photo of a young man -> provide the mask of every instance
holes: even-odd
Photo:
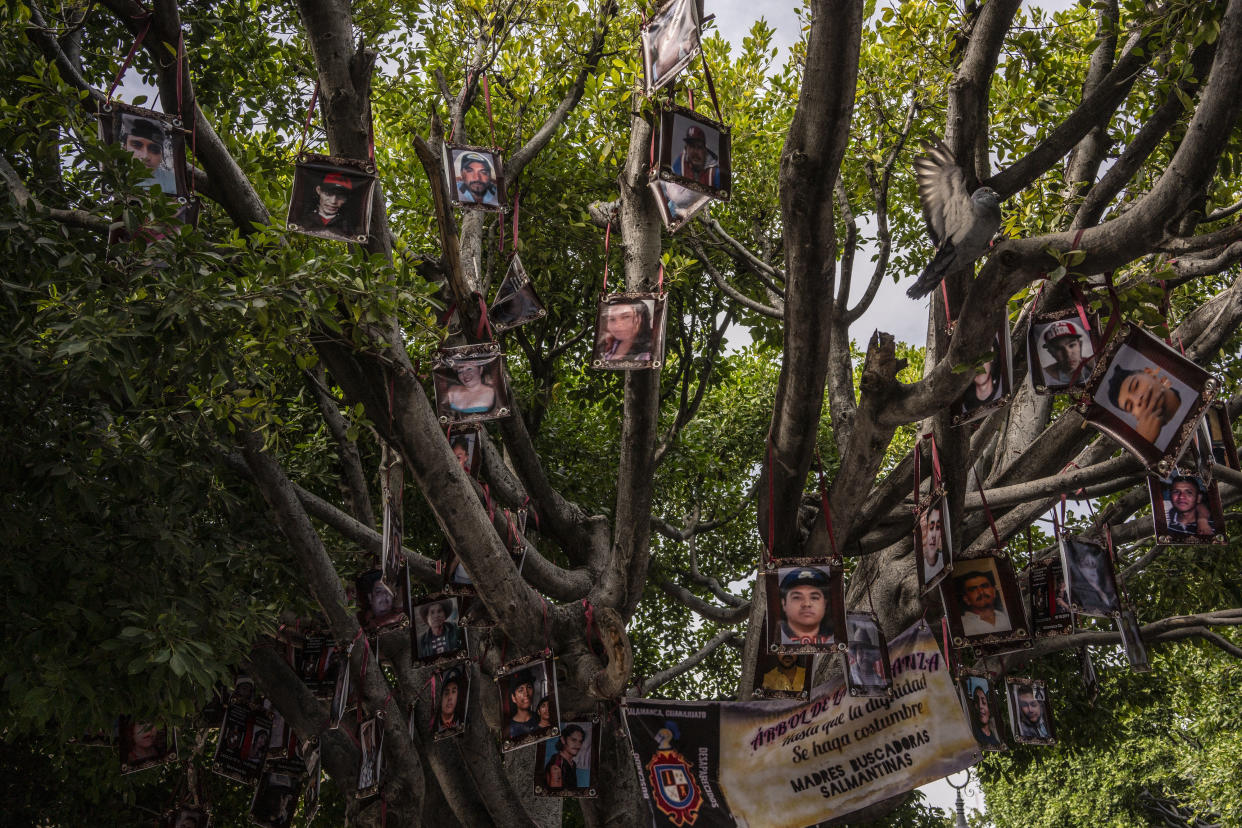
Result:
[[[546,740],[540,748],[541,759],[537,789],[542,788],[545,793],[557,795],[578,795],[591,787],[593,726],[591,722],[569,722],[564,727],[557,738]]]
[[[958,598],[961,621],[961,631],[968,637],[1010,632],[1014,625],[1005,606],[1005,597],[1000,587],[1000,579],[996,571],[996,561],[985,556],[981,559],[958,562],[953,579]]]
[[[764,653],[760,652],[756,672],[756,695],[772,698],[789,698],[800,697],[809,690],[810,669],[813,656],[782,653]]]
[[[349,242],[358,242],[368,237],[375,176],[345,165],[346,161],[325,156],[305,156],[295,167],[287,224],[289,230],[326,239]]]
[[[642,52],[647,94],[651,95],[657,90],[672,81],[700,50],[699,22],[701,14],[698,0],[670,0],[641,28]]]
[[[500,696],[502,723],[503,749],[508,750],[554,736],[559,729],[559,717],[554,682],[550,679],[551,661],[545,660],[533,663],[501,676],[497,683]]]
[[[915,550],[916,566],[919,582],[924,592],[939,583],[952,568],[952,542],[945,496],[938,496],[930,501],[925,508],[918,512],[915,522]]]
[[[1054,739],[1044,683],[1017,679],[1008,679],[1007,684],[1012,728],[1015,739],[1019,742],[1033,744],[1052,744]]]
[[[781,645],[807,645],[829,649],[835,646],[834,611],[831,588],[831,574],[824,568],[814,567],[779,568],[779,604],[777,612]]]
[[[1031,358],[1032,380],[1036,387],[1054,391],[1086,385],[1095,367],[1096,354],[1091,331],[1085,328],[1081,320],[1075,317],[1033,323],[1031,327],[1028,354]]]
[[[453,145],[444,143],[445,168],[450,198],[454,204],[466,208],[501,210],[505,203],[503,169],[499,154],[492,150],[480,147]]]
[[[138,186],[148,190],[157,187],[165,195],[171,197],[187,195],[185,171],[184,135],[175,125],[173,116],[123,104],[111,102],[99,114],[99,132],[101,140],[109,144],[119,144],[145,169],[147,176],[138,182]]]
[[[1105,545],[1068,535],[1062,535],[1060,539],[1063,567],[1067,577],[1071,602],[1076,613],[1104,617],[1111,616],[1121,608],[1114,569]]]

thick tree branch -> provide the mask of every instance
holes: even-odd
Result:
[[[326,425],[337,446],[338,459],[349,495],[350,510],[356,520],[367,525],[374,525],[374,516],[367,481],[356,442],[348,436],[348,426],[335,398],[327,388],[322,368],[307,372],[307,377]]]
[[[660,587],[666,594],[678,601],[699,615],[718,624],[729,625],[736,625],[747,619],[751,611],[751,603],[747,602],[739,606],[726,608],[718,607],[703,600],[684,587],[668,579],[655,576]]]
[[[658,688],[687,672],[704,661],[709,656],[722,645],[737,640],[739,634],[733,630],[727,629],[719,632],[698,651],[681,662],[637,683],[633,695],[641,697],[648,696]]]

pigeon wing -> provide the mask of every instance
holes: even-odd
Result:
[[[954,237],[970,227],[974,220],[970,195],[966,189],[965,177],[948,148],[941,142],[924,144],[924,154],[915,159],[916,174],[919,194],[929,235],[937,246],[947,237]]]

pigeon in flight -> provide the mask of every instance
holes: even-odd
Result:
[[[968,267],[987,251],[991,240],[1000,227],[1001,217],[998,194],[986,186],[967,194],[965,176],[949,149],[941,142],[923,144],[925,154],[916,158],[915,163],[919,194],[929,235],[937,246],[936,254],[907,292],[908,297],[918,299],[932,293],[948,273]]]

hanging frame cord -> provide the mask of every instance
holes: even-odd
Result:
[[[301,133],[298,146],[297,155],[301,155],[305,147],[306,138],[310,127],[318,98],[320,90],[320,85],[317,79],[308,106]]]
[[[723,124],[724,120],[721,111],[717,96],[711,71],[704,52],[701,48],[700,55],[704,69],[704,73],[709,92],[718,121]]]
[[[611,230],[611,220],[606,224],[605,243],[605,248],[604,253],[605,259],[603,273],[603,283],[602,294],[607,295],[609,264],[610,236]]]
[[[127,55],[117,72],[109,88],[106,98],[106,103],[111,103],[116,89],[137,53],[150,29],[153,17],[150,13],[146,13],[143,27],[135,38]]]

